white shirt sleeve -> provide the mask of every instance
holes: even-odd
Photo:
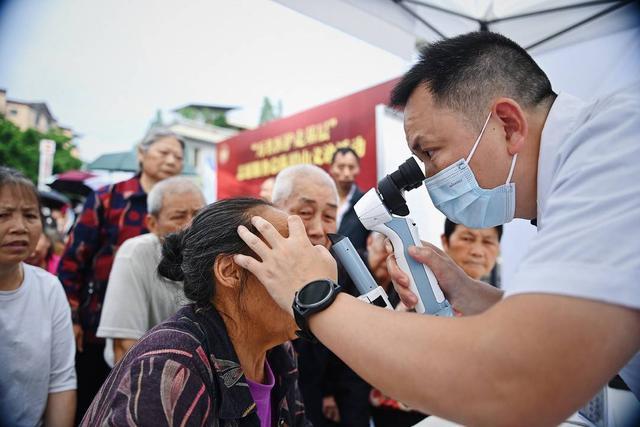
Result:
[[[135,251],[122,251],[124,244],[116,255],[110,275],[106,292],[97,336],[105,338],[138,339],[142,337],[150,327],[149,322],[149,298],[145,290],[143,273],[144,269],[140,267],[140,263],[135,261]]]
[[[51,367],[49,379],[49,393],[61,392],[76,389],[75,355],[76,347],[73,331],[71,317],[71,310],[61,283],[56,278],[52,277],[53,282],[52,303],[52,326]]]
[[[627,102],[626,104],[606,105],[598,111],[594,109],[581,127],[565,141],[554,160],[557,165],[542,215],[544,224],[534,238],[527,256],[516,273],[505,296],[523,293],[550,293],[592,299],[640,310],[640,197],[640,102]]]

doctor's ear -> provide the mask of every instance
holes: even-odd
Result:
[[[492,114],[501,124],[506,136],[508,153],[512,156],[522,151],[528,134],[528,125],[526,116],[519,104],[512,99],[508,98],[499,98],[493,103]]]

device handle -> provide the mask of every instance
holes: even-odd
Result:
[[[434,274],[426,265],[419,263],[408,254],[408,246],[421,246],[421,241],[415,223],[408,217],[393,216],[391,220],[375,227],[375,231],[379,231],[391,240],[394,250],[394,254],[399,267],[409,276],[410,288],[419,300],[415,308],[418,313],[423,313],[442,316],[453,316],[452,310],[442,291]]]

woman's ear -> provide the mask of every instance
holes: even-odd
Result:
[[[234,261],[232,255],[219,255],[214,262],[213,271],[215,281],[217,286],[222,286],[230,288],[234,288],[240,284],[242,279],[242,269]]]
[[[507,148],[510,155],[514,155],[522,151],[528,134],[528,124],[526,116],[519,104],[510,98],[499,98],[494,102],[492,112],[495,117],[499,119],[502,124],[504,130],[507,143]]]

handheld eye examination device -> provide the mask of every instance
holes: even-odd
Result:
[[[445,297],[432,271],[426,266],[418,262],[409,255],[407,251],[409,246],[421,246],[421,242],[416,224],[409,216],[410,212],[403,193],[416,188],[423,184],[425,177],[414,158],[409,158],[394,172],[386,176],[378,182],[378,188],[372,188],[355,204],[354,209],[360,221],[367,230],[380,232],[392,242],[395,257],[399,267],[409,276],[411,290],[417,297],[416,312],[440,316],[453,316],[452,309]]]
[[[336,258],[338,259],[347,272],[354,283],[360,295],[358,298],[368,303],[393,310],[386,293],[382,287],[378,285],[360,257],[350,240],[344,236],[337,234],[329,234],[328,236],[332,244],[331,250]]]

